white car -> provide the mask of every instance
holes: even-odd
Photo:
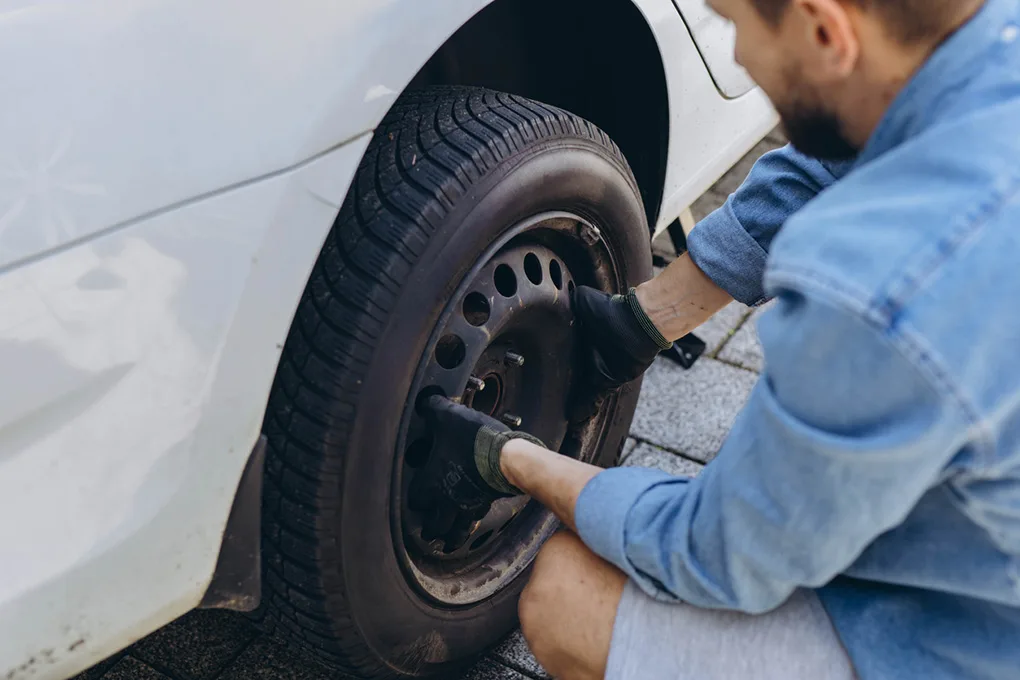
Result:
[[[82,670],[195,607],[237,608],[339,669],[365,678],[442,676],[464,666],[514,626],[522,576],[555,520],[526,499],[500,501],[486,517],[427,521],[406,502],[407,483],[429,453],[428,433],[415,410],[416,397],[442,391],[532,432],[569,455],[611,465],[633,415],[638,388],[627,389],[583,426],[568,431],[565,410],[574,369],[569,291],[580,282],[619,291],[652,275],[649,237],[674,223],[700,194],[773,126],[774,110],[732,59],[732,30],[695,0],[5,0],[0,9],[0,347],[0,679],[63,678]],[[460,538],[439,541],[439,522],[456,526]]]

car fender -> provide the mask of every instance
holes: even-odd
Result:
[[[0,109],[0,269],[12,267],[27,259],[133,223],[155,213],[291,168],[373,128],[430,54],[489,0],[444,0],[442,12],[434,4],[412,0],[347,0],[343,2],[247,0],[83,0],[72,2],[6,2],[0,13],[0,61],[13,67],[0,71],[0,89],[13,104]]]
[[[286,172],[147,218],[132,226],[29,262],[0,276],[0,373],[13,388],[0,392],[0,493],[8,520],[0,523],[0,544],[10,547],[0,568],[0,678],[63,678],[105,657],[195,607],[209,586],[240,477],[260,431],[268,393],[299,292],[347,188],[332,181],[353,174],[370,136],[366,134]],[[303,266],[278,266],[291,255]]]
[[[348,0],[344,2],[245,0],[96,0],[52,2],[30,1],[8,4],[0,16],[0,60],[19,67],[0,71],[0,89],[19,103],[0,111],[0,270],[197,199],[283,171],[374,128],[418,70],[445,40],[492,0],[444,0],[442,10],[419,0]],[[760,120],[761,104],[751,94],[726,107],[723,101],[705,106],[711,78],[671,0],[634,0],[656,37],[670,84],[671,136],[663,215],[674,217],[674,205],[689,199],[694,188],[683,186],[716,139],[683,132],[697,120],[720,114],[746,129],[746,120]],[[729,135],[725,148],[746,140]]]

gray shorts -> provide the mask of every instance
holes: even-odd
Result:
[[[816,595],[810,591],[797,591],[786,604],[767,614],[754,616],[732,612],[699,609],[689,605],[662,603],[651,598],[629,580],[616,614],[605,680],[853,680],[856,676],[848,657]]]

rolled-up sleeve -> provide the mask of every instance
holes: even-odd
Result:
[[[801,208],[819,193],[849,172],[853,162],[824,162],[806,156],[788,146],[765,154],[755,163],[746,179],[721,207],[703,219],[688,237],[688,247],[691,258],[706,275],[738,301],[756,306],[766,299],[762,281],[768,253],[773,239],[787,218]]]
[[[581,492],[575,510],[579,534],[588,546],[621,569],[653,596],[684,601],[698,606],[760,613],[782,604],[797,587],[820,587],[849,567],[871,541],[900,522],[938,478],[947,462],[963,447],[970,432],[966,411],[915,362],[896,336],[835,305],[786,290],[762,317],[759,328],[767,367],[715,460],[696,479],[682,479],[647,470],[608,470],[597,475]]]

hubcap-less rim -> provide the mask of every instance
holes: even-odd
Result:
[[[575,336],[569,294],[575,285],[574,271],[604,288],[615,275],[612,262],[596,230],[578,216],[559,214],[538,217],[519,225],[477,263],[447,305],[418,368],[412,392],[402,420],[397,454],[394,535],[398,553],[414,584],[443,605],[465,605],[484,600],[511,582],[532,560],[543,542],[558,527],[556,518],[526,497],[499,499],[486,516],[474,522],[462,521],[453,541],[433,536],[425,516],[407,507],[408,485],[432,452],[431,434],[413,403],[425,394],[442,393],[541,438],[554,451],[589,460],[596,449],[605,418],[603,413],[578,430],[567,433],[567,395],[572,376]]]

